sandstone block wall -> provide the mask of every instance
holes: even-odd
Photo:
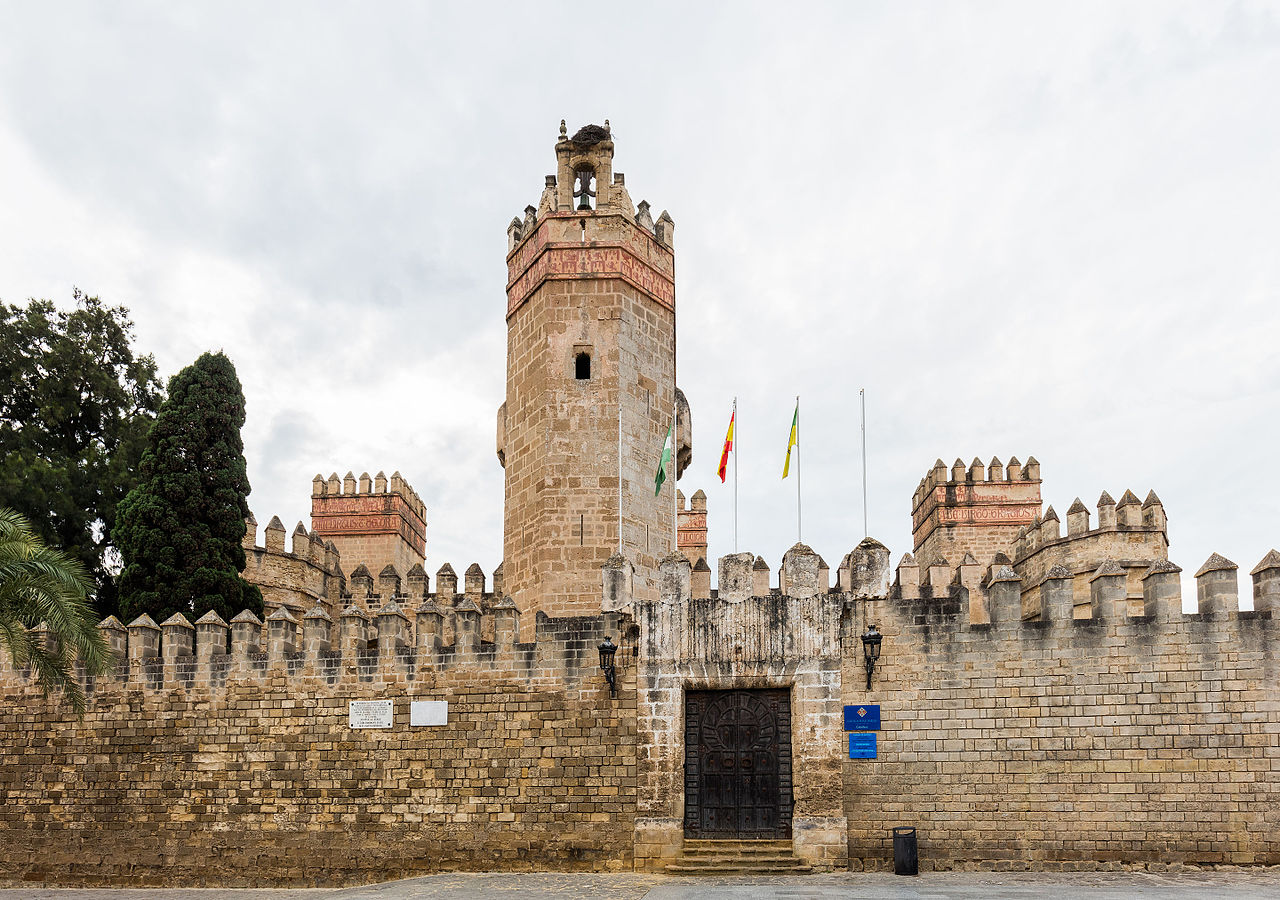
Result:
[[[635,790],[634,663],[625,649],[618,654],[620,685],[614,698],[599,673],[596,646],[604,635],[604,619],[538,620],[537,643],[514,644],[511,618],[500,620],[498,644],[481,642],[473,613],[464,608],[456,646],[438,646],[439,607],[428,608],[414,627],[393,602],[372,616],[357,609],[328,630],[322,617],[309,618],[301,632],[279,615],[258,632],[238,618],[231,654],[213,652],[226,630],[205,622],[192,654],[189,634],[179,623],[166,623],[163,649],[144,622],[130,627],[133,652],[120,677],[97,680],[86,719],[77,723],[63,707],[44,700],[16,672],[0,675],[4,698],[0,719],[0,879],[108,885],[185,884],[228,885],[324,884],[381,880],[447,869],[619,869],[631,866]],[[348,702],[363,699],[392,699],[395,717],[391,729],[348,728]],[[448,700],[447,726],[410,727],[410,703],[413,699]],[[367,649],[371,634],[381,637],[378,649]]]
[[[675,320],[671,252],[640,226],[618,215],[588,214],[567,219],[549,215],[509,256],[510,269],[506,400],[499,418],[505,474],[504,561],[508,591],[524,613],[541,610],[553,615],[584,615],[600,610],[600,568],[618,548],[620,512],[623,551],[634,562],[637,590],[656,596],[657,562],[674,548],[674,471],[660,497],[653,496],[654,469],[675,409]],[[575,364],[579,354],[590,356],[590,378],[578,379]],[[619,425],[622,430],[621,511],[619,507]]]
[[[256,522],[251,515],[246,521],[246,532],[243,543],[247,560],[243,577],[261,590],[267,615],[282,606],[299,618],[307,609],[317,606],[332,614],[340,605],[340,599],[345,590],[345,580],[341,571],[338,551],[331,542],[326,542],[316,533],[309,534],[300,521],[294,530],[290,551],[285,551],[285,529],[278,517],[273,517],[264,531],[264,545],[256,545]]]
[[[1019,581],[1011,569],[994,567],[971,589],[963,571],[916,590],[903,577],[888,600],[857,605],[845,638],[844,703],[880,703],[883,723],[876,760],[844,760],[844,788],[850,860],[883,868],[891,858],[891,827],[916,826],[923,867],[1087,868],[1124,864],[1280,864],[1280,630],[1272,616],[1280,556],[1254,570],[1256,612],[1238,612],[1235,565],[1215,555],[1199,576],[1200,613],[1183,616],[1177,566],[1154,564],[1144,578],[1144,608],[1135,616],[1128,600],[1124,568],[1103,565],[1093,580],[1090,619],[1076,619],[1070,572],[1053,571],[1037,621],[1023,621]],[[868,623],[878,624],[884,638],[871,692],[866,691],[858,633]]]

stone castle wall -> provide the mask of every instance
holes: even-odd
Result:
[[[1125,864],[1280,864],[1280,554],[1270,553],[1253,571],[1254,611],[1238,610],[1235,564],[1215,554],[1197,573],[1198,613],[1183,615],[1178,566],[1159,559],[1144,572],[1142,609],[1129,602],[1126,570],[1107,559],[1092,573],[1086,619],[1075,603],[1072,571],[1054,566],[1040,585],[1028,619],[1022,579],[1008,564],[917,567],[907,555],[889,586],[888,549],[868,539],[842,558],[832,587],[820,556],[801,544],[787,551],[773,585],[768,564],[746,552],[720,559],[720,589],[704,591],[682,555],[663,560],[659,598],[635,597],[626,559],[611,559],[604,574],[616,612],[586,618],[536,621],[536,642],[517,643],[519,610],[484,590],[478,567],[469,568],[461,594],[451,569],[443,566],[433,595],[412,575],[411,599],[383,580],[334,619],[315,607],[299,621],[282,607],[263,623],[244,613],[228,626],[215,617],[103,624],[125,664],[120,677],[97,679],[83,723],[37,693],[22,673],[0,672],[5,702],[0,718],[0,836],[8,846],[0,877],[92,883],[308,883],[363,880],[442,869],[662,867],[682,852],[685,785],[682,724],[687,691],[747,687],[789,691],[792,825],[794,853],[816,869],[889,867],[891,827],[916,826],[924,867],[1078,868]],[[849,760],[840,708],[869,703],[882,706],[877,759]],[[392,699],[395,725],[377,732],[347,727],[346,703],[354,699]],[[449,725],[411,728],[405,719],[412,699],[449,700]],[[597,645],[607,633],[619,643],[619,692],[612,698],[598,668]],[[860,635],[872,623],[883,633],[882,653],[867,691]]]
[[[1036,621],[1024,621],[1020,581],[1009,567],[994,567],[971,589],[959,570],[920,588],[900,576],[892,595],[857,607],[845,639],[845,703],[881,703],[883,726],[876,760],[845,760],[844,785],[850,859],[883,863],[891,856],[890,829],[903,824],[918,828],[921,860],[934,867],[1074,868],[1113,864],[1280,864],[1280,630],[1274,617],[1280,595],[1280,559],[1273,552],[1254,571],[1254,612],[1238,611],[1235,565],[1215,554],[1198,573],[1198,613],[1183,615],[1178,567],[1165,561],[1148,567],[1141,611],[1130,606],[1124,568],[1103,563],[1092,580],[1089,618],[1079,618],[1069,570],[1051,570]],[[877,623],[885,636],[872,690],[867,692],[855,635],[867,623]]]
[[[299,618],[306,609],[318,606],[331,615],[339,609],[346,587],[336,546],[314,533],[309,535],[300,521],[295,528],[290,550],[286,551],[285,528],[278,517],[273,517],[264,530],[263,545],[256,545],[256,522],[251,515],[246,521],[246,532],[242,542],[246,556],[246,566],[242,573],[245,579],[259,588],[263,596],[265,613],[270,614],[282,606]]]
[[[145,625],[107,628],[127,656],[120,675],[96,680],[87,716],[79,723],[12,672],[0,675],[5,700],[0,722],[4,766],[0,770],[0,879],[98,884],[272,885],[375,881],[446,869],[619,869],[631,866],[635,783],[634,664],[624,651],[619,653],[619,689],[614,698],[599,672],[596,646],[607,630],[617,639],[616,621],[602,619],[538,620],[536,643],[514,644],[516,610],[497,610],[497,643],[481,642],[480,614],[466,607],[448,615],[432,603],[414,613],[414,624],[393,600],[372,615],[355,608],[334,623],[316,611],[299,628],[281,613],[268,620],[266,630],[238,616],[228,655],[225,624],[205,618],[193,643],[189,624]],[[347,722],[350,700],[389,699],[394,704],[391,729],[352,729]],[[418,699],[448,701],[447,726],[411,727],[410,702]],[[453,646],[437,644],[445,616],[459,619]]]

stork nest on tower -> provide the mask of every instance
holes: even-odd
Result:
[[[573,143],[583,146],[591,146],[610,139],[610,132],[601,126],[590,124],[581,128],[573,135],[571,139]]]

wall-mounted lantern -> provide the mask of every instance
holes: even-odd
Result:
[[[616,693],[616,668],[614,662],[615,654],[618,648],[607,635],[603,642],[599,645],[600,667],[610,687],[611,695]]]
[[[867,630],[861,637],[864,647],[864,657],[867,680],[866,688],[870,691],[872,682],[872,674],[876,663],[880,657],[881,647],[883,636],[879,633],[876,625],[870,625]]]

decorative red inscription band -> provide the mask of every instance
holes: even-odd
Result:
[[[614,277],[627,281],[668,309],[674,310],[674,282],[623,246],[557,246],[549,246],[533,263],[518,276],[508,289],[508,315],[514,312],[544,280],[585,276],[606,278]]]

